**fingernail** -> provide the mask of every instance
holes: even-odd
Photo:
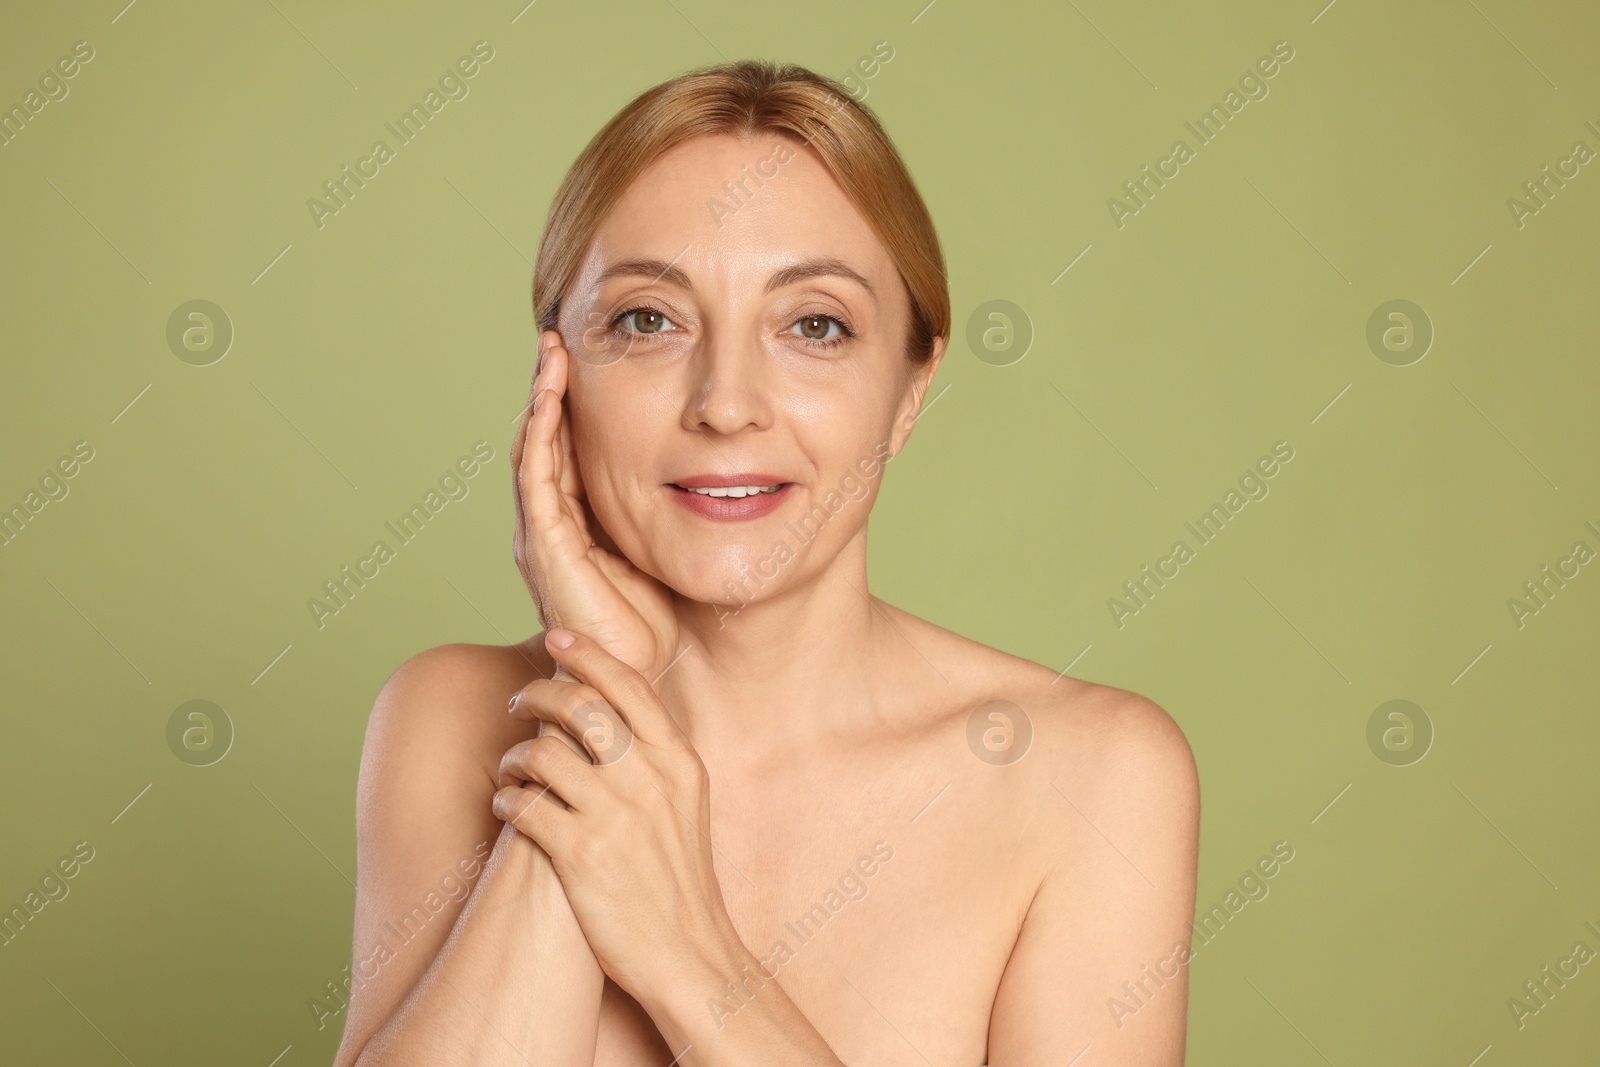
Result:
[[[514,713],[516,707],[520,698],[520,691],[514,694],[513,694],[508,703],[508,713]]]
[[[567,629],[557,628],[549,631],[546,636],[548,645],[556,649],[565,649],[571,646],[576,640],[576,635]]]

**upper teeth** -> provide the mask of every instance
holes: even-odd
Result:
[[[766,493],[775,492],[780,486],[775,485],[771,486],[739,486],[696,488],[689,489],[691,492],[714,497],[725,497],[740,498],[758,493]]]

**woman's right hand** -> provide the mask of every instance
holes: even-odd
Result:
[[[572,356],[554,329],[540,333],[540,355],[527,406],[512,451],[517,518],[513,553],[546,630],[559,626],[584,634],[654,683],[678,654],[678,630],[668,587],[637,568],[619,551],[589,510],[581,475],[574,458],[570,424],[563,414]]]

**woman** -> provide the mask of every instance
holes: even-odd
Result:
[[[642,93],[588,144],[555,198],[540,245],[533,289],[541,355],[516,445],[517,559],[548,631],[510,647],[447,645],[412,658],[385,684],[372,713],[361,771],[353,992],[337,1064],[934,1064],[1181,1064],[1189,957],[1199,800],[1191,751],[1170,717],[1142,696],[1080,681],[968,640],[871,597],[866,584],[866,521],[885,465],[905,447],[949,338],[949,305],[938,237],[904,166],[871,112],[804,68],[745,62],[695,71]]]

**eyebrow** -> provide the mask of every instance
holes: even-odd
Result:
[[[875,298],[877,294],[869,281],[860,273],[841,260],[834,258],[821,258],[803,261],[776,271],[768,280],[763,291],[770,293],[782,287],[807,278],[828,276],[839,277],[856,282]],[[598,278],[598,285],[616,276],[644,276],[692,291],[693,287],[686,273],[672,263],[654,258],[635,258],[620,261],[605,268]]]

